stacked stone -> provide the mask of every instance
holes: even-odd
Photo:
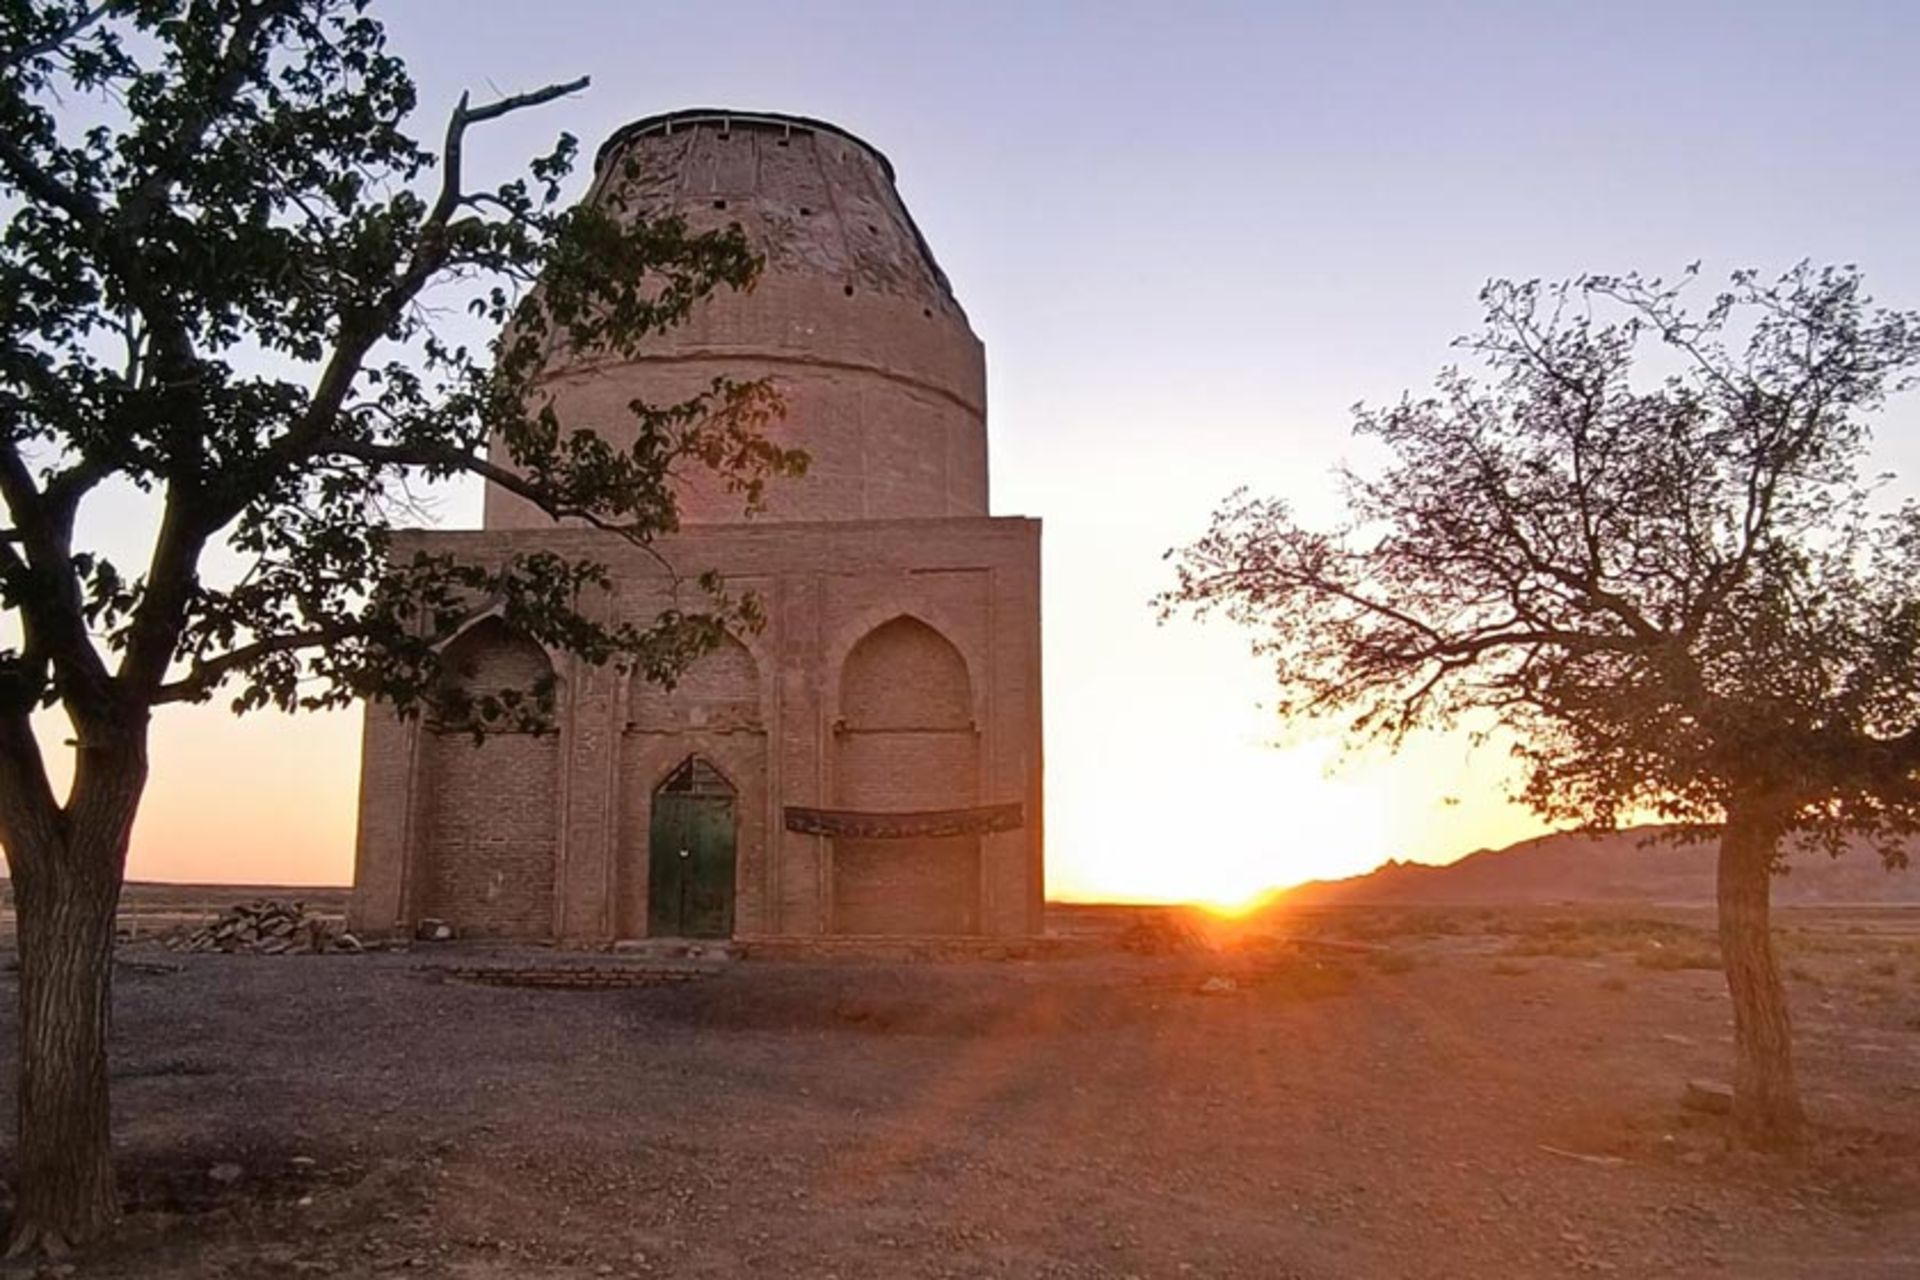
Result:
[[[334,919],[307,914],[303,903],[262,899],[233,906],[205,925],[178,931],[163,940],[163,945],[174,951],[237,953],[267,955],[290,954],[357,953],[365,949],[354,935],[340,930]]]

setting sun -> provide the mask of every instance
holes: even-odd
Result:
[[[1320,743],[1277,749],[1250,735],[1209,739],[1198,737],[1173,767],[1159,766],[1139,753],[1141,744],[1108,746],[1099,756],[1109,781],[1061,768],[1050,782],[1050,814],[1059,833],[1053,892],[1059,896],[1118,900],[1191,902],[1226,911],[1245,910],[1274,888],[1310,879],[1339,877],[1364,871],[1388,856],[1387,799],[1374,781],[1327,770],[1332,748]],[[1157,774],[1167,793],[1130,804],[1112,792],[1110,779]],[[1245,801],[1234,798],[1257,797],[1258,821],[1249,826]]]

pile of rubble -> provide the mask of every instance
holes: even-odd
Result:
[[[366,949],[354,935],[343,930],[334,919],[308,914],[302,903],[262,899],[233,906],[206,924],[178,930],[162,942],[174,951],[240,953],[267,955],[286,954],[358,953]]]

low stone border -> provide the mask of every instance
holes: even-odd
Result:
[[[736,959],[754,961],[879,960],[926,963],[1047,960],[1092,954],[1109,948],[1097,940],[1061,937],[1016,938],[940,937],[874,935],[855,937],[775,937],[733,938],[731,946]]]
[[[551,965],[537,966],[462,965],[436,967],[433,971],[451,980],[490,986],[577,989],[633,988],[674,985],[712,976],[711,969],[623,965]]]

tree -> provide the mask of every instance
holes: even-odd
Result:
[[[1771,282],[1744,271],[1704,307],[1689,307],[1685,287],[1639,277],[1589,277],[1552,287],[1496,281],[1483,292],[1485,330],[1458,343],[1485,365],[1480,377],[1450,367],[1429,396],[1356,411],[1358,432],[1383,444],[1392,458],[1375,476],[1343,472],[1349,520],[1326,532],[1302,527],[1283,504],[1236,493],[1178,559],[1177,584],[1160,599],[1161,610],[1215,611],[1257,630],[1256,648],[1274,661],[1283,716],[1334,718],[1354,741],[1397,744],[1414,729],[1496,725],[1510,733],[1522,771],[1521,798],[1543,817],[1604,827],[1648,813],[1695,832],[1718,830],[1718,929],[1736,1023],[1735,1123],[1761,1148],[1799,1144],[1805,1126],[1793,1074],[1789,1015],[1769,934],[1770,883],[1787,840],[1818,841],[1837,854],[1848,833],[1873,832],[1890,866],[1904,861],[1898,839],[1920,823],[1920,505],[1881,513],[1859,470],[1868,439],[1865,418],[1920,370],[1920,315],[1872,309],[1856,269],[1800,266]],[[1664,377],[1634,382],[1635,359],[1651,355]]]
[[[614,447],[587,422],[559,423],[541,391],[540,368],[554,349],[622,356],[719,288],[748,288],[760,263],[737,228],[696,234],[680,221],[558,203],[576,146],[569,136],[516,180],[470,189],[461,150],[472,126],[576,92],[585,80],[453,111],[437,156],[407,136],[416,91],[360,0],[0,0],[0,500],[0,610],[11,638],[0,652],[0,828],[17,904],[20,996],[19,1185],[11,1248],[56,1247],[93,1236],[115,1216],[106,1068],[114,921],[130,830],[147,775],[148,719],[157,704],[204,701],[231,687],[235,710],[322,708],[378,696],[416,713],[435,689],[437,643],[490,608],[532,639],[665,678],[754,611],[713,584],[648,628],[594,621],[581,603],[608,582],[601,564],[538,553],[484,565],[431,554],[389,563],[389,532],[410,510],[408,483],[478,475],[547,511],[644,542],[676,526],[672,473],[710,467],[752,507],[769,478],[805,465],[762,432],[778,403],[767,384],[719,381],[683,404],[633,406],[632,448]],[[145,566],[121,565],[83,544],[86,505],[110,480],[145,492],[156,515]],[[77,756],[69,788],[57,796],[29,715],[54,705],[71,721]],[[502,331],[487,353],[448,340],[439,307],[451,298]],[[479,710],[478,722],[538,718],[538,697],[501,695]],[[488,437],[502,441],[510,466],[488,461]],[[243,569],[215,572],[229,549]]]

